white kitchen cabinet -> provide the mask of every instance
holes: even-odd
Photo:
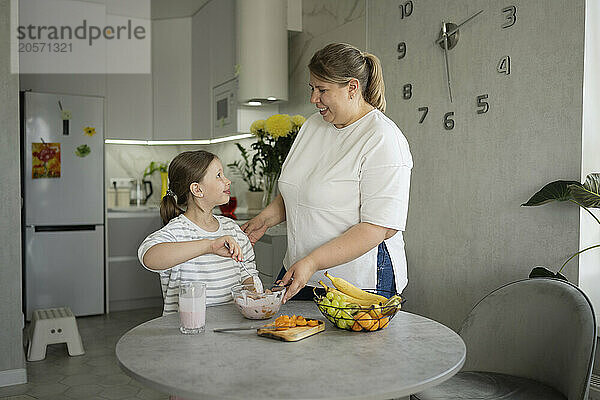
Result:
[[[287,246],[287,237],[285,233],[285,226],[280,225],[269,229],[261,239],[255,244],[254,249],[257,269],[259,270],[259,275],[265,287],[270,287],[276,279],[283,265],[283,259],[285,255]]]
[[[181,140],[198,139],[193,135],[192,123],[192,17],[185,17],[152,21],[152,69],[153,91],[153,136],[155,140]]]
[[[210,74],[212,87],[219,85],[233,78],[235,73],[236,56],[235,27],[235,0],[219,0],[208,3],[206,7],[209,16],[210,36]]]
[[[210,50],[211,46],[210,35],[210,15],[204,7],[192,17],[192,111],[192,130],[195,136],[199,139],[211,139],[212,91],[210,73]]]
[[[162,307],[162,295],[159,274],[145,269],[138,260],[137,253],[138,247],[147,235],[161,228],[162,223],[157,211],[147,212],[109,212],[107,217],[108,281],[108,303],[109,311],[117,311],[150,307]]]
[[[106,74],[106,131],[105,138],[110,139],[152,140],[153,136],[153,130],[152,125],[153,121],[152,76],[148,74]]]

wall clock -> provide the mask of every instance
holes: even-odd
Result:
[[[502,110],[503,102],[515,100],[515,85],[521,85],[524,78],[535,72],[532,68],[538,60],[530,60],[534,57],[553,57],[543,53],[547,44],[538,43],[540,30],[559,24],[566,11],[563,3],[513,0],[489,1],[458,0],[441,2],[426,0],[400,0],[382,5],[373,3],[373,8],[380,8],[388,11],[382,17],[382,26],[386,26],[387,34],[385,42],[373,43],[377,39],[370,35],[369,40],[376,48],[385,47],[382,57],[388,96],[396,96],[404,118],[416,119],[416,129],[453,133],[476,121],[481,124],[493,113]],[[548,65],[555,61],[549,58],[544,61]],[[375,19],[371,15],[370,24]]]

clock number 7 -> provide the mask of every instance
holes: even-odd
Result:
[[[422,124],[424,121],[428,113],[428,107],[424,106],[426,107],[419,107],[418,110],[419,112],[423,112],[419,121],[419,124]]]
[[[513,26],[516,22],[517,18],[516,11],[516,6],[512,5],[513,6],[509,6],[502,9],[502,13],[506,13],[505,17],[505,21],[503,25],[502,26],[503,29],[506,28]]]

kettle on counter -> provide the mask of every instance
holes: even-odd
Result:
[[[130,205],[140,206],[141,205],[145,205],[147,201],[153,193],[152,182],[145,180],[133,179],[132,182],[130,192]]]

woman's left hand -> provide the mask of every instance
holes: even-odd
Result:
[[[284,303],[300,291],[316,271],[318,271],[318,267],[311,257],[307,256],[297,262],[290,267],[282,279],[281,284],[285,286],[289,285],[287,289],[282,302]]]

